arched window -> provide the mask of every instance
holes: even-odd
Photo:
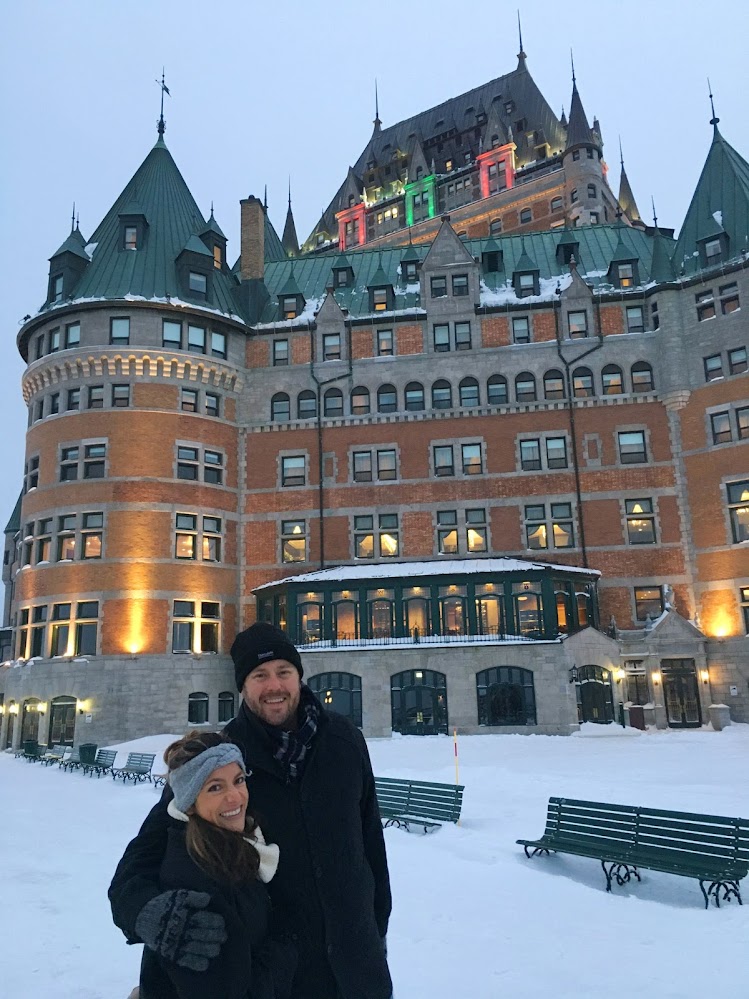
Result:
[[[189,694],[188,699],[188,724],[203,724],[208,722],[209,706],[209,697],[207,693],[203,692],[194,692]]]
[[[323,593],[305,593],[305,600],[297,605],[297,617],[299,644],[305,645],[315,643],[323,639]]]
[[[432,391],[432,409],[448,409],[452,408],[452,391],[450,383],[443,379],[433,382]]]
[[[360,636],[359,595],[358,590],[344,590],[333,592],[332,597],[332,616],[333,636],[338,643],[357,640]]]
[[[654,387],[653,372],[651,367],[647,362],[639,361],[632,365],[631,369],[632,391],[636,393],[653,391]]]
[[[500,235],[502,231],[502,222],[500,218],[495,218],[490,221],[489,232],[490,236],[494,237]]]
[[[390,384],[386,384],[379,387],[377,395],[378,403],[378,412],[383,413],[395,412],[397,409],[397,395],[395,387]]]
[[[297,398],[297,419],[310,419],[317,417],[317,398],[315,393],[310,390],[300,392]]]
[[[489,377],[487,381],[487,403],[490,405],[503,405],[508,403],[508,392],[507,381],[505,377],[501,375],[496,374]]]
[[[235,714],[235,695],[233,691],[221,691],[218,696],[218,723],[226,723],[232,720]]]
[[[306,681],[310,689],[315,693],[326,708],[346,717],[357,727],[362,728],[362,694],[361,677],[354,674],[343,672],[330,672],[316,675],[311,677]]]
[[[452,584],[448,586],[439,586],[438,591],[438,600],[440,619],[440,635],[466,635],[468,631],[466,587]]]
[[[432,625],[431,602],[428,588],[418,587],[405,588],[402,592],[402,604],[404,617],[405,631],[411,638],[417,640],[421,637],[433,634]]]
[[[464,408],[474,408],[480,406],[479,386],[478,382],[475,378],[469,377],[461,380],[459,387],[460,405]]]
[[[608,364],[602,370],[602,380],[603,394],[607,395],[616,394],[622,394],[624,391],[622,370],[618,365]]]
[[[448,734],[448,720],[446,680],[445,675],[436,671],[419,669],[401,672],[391,676],[392,729],[403,734],[419,735]]]
[[[541,586],[540,582],[526,581],[512,584],[512,599],[515,634],[520,634],[527,638],[539,639],[544,637],[543,630],[542,600],[540,590]],[[538,589],[533,589],[534,585]]]
[[[533,675],[532,671],[518,667],[504,666],[480,671],[476,675],[478,710],[478,725],[503,726],[523,726],[536,724],[536,707]]]
[[[50,722],[48,741],[48,745],[73,745],[74,739],[77,701],[75,697],[65,695],[54,698],[51,703]]]
[[[532,213],[531,208],[526,207],[521,210],[520,215],[520,223],[524,224],[530,222],[532,219]]]
[[[341,417],[343,414],[343,394],[341,390],[337,388],[330,388],[325,391],[323,405],[323,412],[326,417]]]
[[[572,608],[571,585],[562,581],[557,580],[555,583],[555,598],[557,621],[557,629],[560,634],[568,634],[576,630],[572,614]]]
[[[548,400],[565,399],[565,387],[563,373],[557,369],[551,369],[544,374],[543,382],[544,384],[544,398]]]
[[[556,197],[551,200],[550,209],[552,213],[560,211],[563,209],[563,201],[562,197]]]
[[[587,397],[592,397],[594,394],[593,377],[591,370],[584,365],[575,369],[572,374],[573,390],[573,394],[576,398]]]
[[[351,411],[352,415],[365,415],[370,413],[370,394],[368,388],[361,386],[356,386],[351,393]]]
[[[405,392],[405,409],[408,411],[421,411],[425,409],[425,403],[424,388],[422,384],[418,382],[410,382],[406,385]]]
[[[515,379],[516,402],[523,402],[536,401],[537,396],[536,391],[536,381],[534,375],[529,372],[521,372]]]
[[[290,401],[289,396],[285,393],[277,393],[272,397],[271,404],[271,419],[275,422],[288,422],[290,419]]]

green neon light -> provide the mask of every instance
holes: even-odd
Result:
[[[427,218],[433,218],[436,213],[436,179],[435,175],[429,175],[413,183],[404,185],[406,223],[410,228],[414,223],[413,198],[416,194],[420,195],[426,193],[428,199],[427,206]]]

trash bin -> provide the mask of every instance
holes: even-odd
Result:
[[[79,760],[82,765],[86,765],[93,764],[95,760],[97,749],[97,744],[81,744],[79,747]]]
[[[38,750],[38,740],[33,739],[23,741],[23,751],[25,755],[33,755],[37,754]]]
[[[630,705],[628,712],[629,716],[629,721],[630,727],[636,728],[644,731],[646,728],[643,705]]]
[[[710,704],[708,709],[709,717],[712,726],[715,731],[722,731],[725,727],[730,726],[731,722],[730,713],[730,708],[724,704]]]

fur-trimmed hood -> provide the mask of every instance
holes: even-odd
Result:
[[[266,884],[270,882],[276,873],[279,861],[279,848],[277,844],[267,843],[259,826],[255,826],[253,835],[244,837],[258,852],[260,860],[260,864],[257,877]],[[189,821],[189,816],[178,809],[173,799],[168,803],[167,812],[172,818],[185,823]]]

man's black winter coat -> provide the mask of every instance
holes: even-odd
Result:
[[[282,764],[274,758],[271,737],[256,717],[244,706],[224,731],[241,748],[247,767],[254,772],[248,779],[249,805],[268,841],[278,843],[281,857],[276,875],[268,886],[273,906],[271,934],[291,933],[297,945],[299,961],[292,991],[292,999],[391,999],[392,987],[383,946],[392,905],[386,856],[370,761],[363,736],[346,718],[321,710],[319,726],[305,760],[301,777],[291,782]],[[134,925],[141,908],[158,893],[158,874],[166,843],[168,792],[148,815],[137,837],[128,846],[108,890],[114,919],[131,943],[139,942]]]

